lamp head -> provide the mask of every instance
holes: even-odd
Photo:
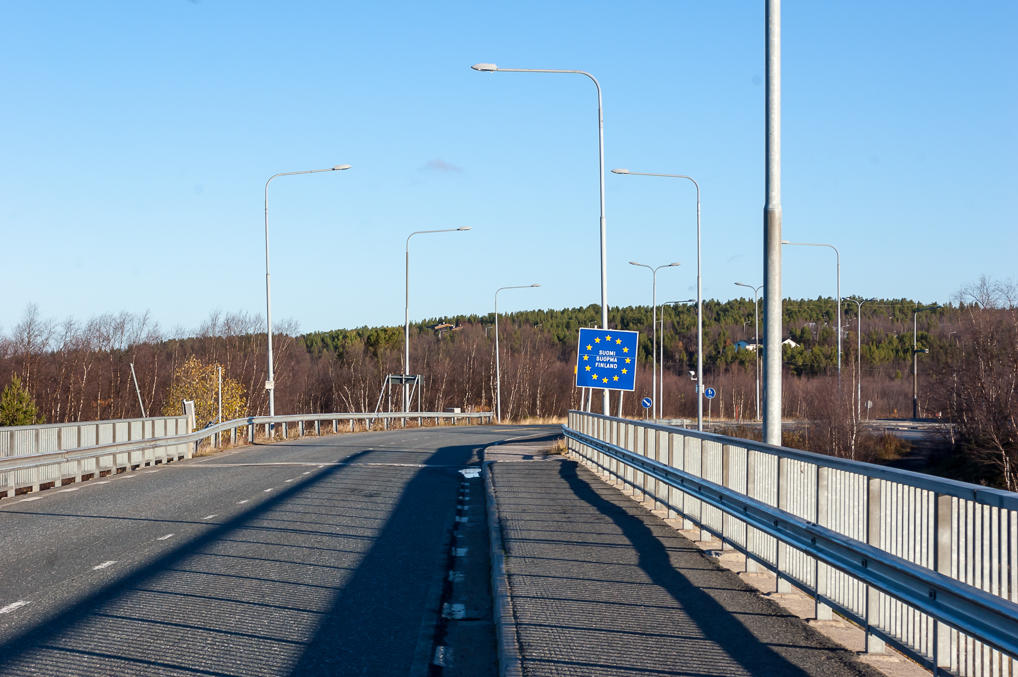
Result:
[[[459,227],[455,229],[458,231],[467,231],[472,230],[472,227]]]
[[[633,261],[628,261],[629,265],[640,266],[646,265]]]
[[[530,285],[532,287],[539,287],[542,285],[539,283],[535,283]]]
[[[678,262],[674,262],[667,264],[666,268],[667,267],[674,267],[682,265]]]
[[[787,240],[782,240],[780,243],[780,244],[785,245],[791,244],[791,242]]]
[[[611,173],[618,174],[630,174],[630,170],[621,168],[611,169]]]
[[[472,69],[476,71],[487,72],[493,72],[498,70],[497,65],[492,63],[478,63],[471,66]]]
[[[351,168],[351,164],[340,164],[342,165],[338,165],[331,167],[332,171],[336,171],[347,170]]]

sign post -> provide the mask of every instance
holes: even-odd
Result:
[[[716,396],[716,390],[712,387],[704,387],[704,396],[708,401],[708,421],[711,416],[711,408],[712,401]]]

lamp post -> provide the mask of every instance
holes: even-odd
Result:
[[[920,351],[917,346],[917,316],[919,311],[932,310],[940,308],[940,304],[935,304],[929,306],[919,307],[918,304],[914,310],[913,337],[913,419],[919,419],[918,396],[918,381],[917,370],[918,364],[917,357],[920,352],[929,353],[928,348]]]
[[[861,420],[861,308],[863,304],[877,300],[873,298],[861,300],[854,298],[847,299],[853,302],[857,305],[857,395],[857,419]]]
[[[633,261],[629,261],[630,265],[646,268],[652,272],[652,382],[652,394],[654,402],[653,412],[654,420],[658,419],[660,410],[657,392],[657,330],[656,277],[657,271],[662,268],[679,266],[679,262],[673,262],[655,267]]]
[[[756,419],[760,421],[760,395],[759,342],[759,315],[758,296],[759,290],[763,288],[763,285],[755,287],[749,284],[738,282],[734,282],[735,285],[748,288],[754,290],[754,309],[755,339],[754,348],[756,368]]]
[[[474,70],[484,72],[515,72],[532,73],[575,74],[584,76],[590,79],[596,87],[598,111],[599,190],[600,200],[600,237],[601,313],[602,329],[608,330],[607,279],[607,269],[604,164],[604,124],[601,87],[597,79],[590,73],[582,70],[554,69],[503,68],[491,63],[477,63],[470,67]],[[603,415],[609,415],[609,400],[608,389],[603,389]]]
[[[269,241],[268,212],[268,191],[269,185],[276,177],[346,170],[352,167],[348,164],[341,164],[329,168],[277,173],[271,176],[265,183],[264,197],[266,285],[266,295],[267,347],[267,365],[268,369],[266,387],[269,393],[269,417],[275,416],[274,397],[274,378],[272,338],[271,301],[270,272]]]
[[[497,301],[499,292],[508,289],[532,288],[542,286],[538,283],[534,283],[529,285],[518,285],[501,287],[496,290],[494,296],[494,316],[495,338],[496,385],[496,421],[501,423],[500,393],[500,360],[499,343],[498,320],[498,310]]]
[[[822,243],[792,242],[786,240],[782,240],[781,245],[800,246],[827,247],[833,249],[836,255],[837,311],[837,362],[839,385],[840,385],[842,359],[841,307],[840,284],[840,253],[834,245]]]
[[[660,380],[659,384],[660,390],[660,398],[663,403],[664,379],[663,341],[664,331],[664,313],[662,308],[661,331],[660,351],[661,349],[659,366],[660,372]],[[661,305],[676,305],[691,304],[696,302],[696,299],[686,299],[679,301],[672,301]]]
[[[703,369],[702,322],[702,276],[701,253],[701,197],[699,184],[689,175],[642,172],[631,171],[627,169],[612,169],[612,173],[623,175],[632,175],[684,179],[690,181],[696,189],[697,255],[697,370],[698,378],[696,390],[697,394],[697,430],[703,432],[703,381],[701,377]]]
[[[421,234],[450,232],[469,231],[472,227],[459,227],[442,229],[424,230],[412,232],[406,239],[405,256],[405,316],[404,359],[403,388],[403,411],[408,413],[410,404],[409,399],[409,385],[405,378],[410,375],[409,348],[409,248],[411,238],[416,235]]]

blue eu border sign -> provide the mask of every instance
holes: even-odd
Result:
[[[635,377],[638,337],[639,332],[581,328],[579,332],[579,340],[576,373],[576,386],[593,388],[631,391],[635,390]]]

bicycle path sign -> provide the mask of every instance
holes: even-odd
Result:
[[[580,328],[576,368],[576,387],[582,387],[629,391],[635,390],[635,374],[637,359],[638,331],[629,331]]]

